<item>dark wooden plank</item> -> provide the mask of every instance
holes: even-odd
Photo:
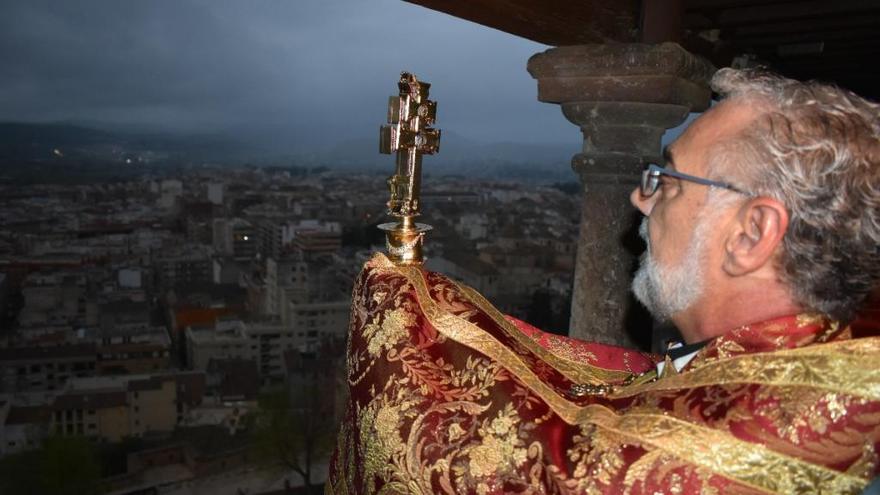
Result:
[[[683,7],[682,0],[648,0],[643,3],[641,17],[641,41],[647,43],[657,43],[671,41],[680,42],[682,37],[682,23]]]
[[[546,0],[540,2],[528,0],[404,0],[410,3],[416,4],[544,44],[558,46],[613,41],[627,42],[636,40],[639,15],[639,0],[586,0],[582,1]]]
[[[811,0],[791,4],[754,6],[725,10],[719,13],[717,19],[718,25],[722,27],[744,25],[753,25],[803,18],[820,18],[826,16],[837,16],[843,14],[866,14],[880,12],[880,3],[876,0]]]
[[[870,40],[874,43],[880,43],[880,33],[874,26],[834,31],[810,31],[798,33],[789,33],[778,35],[768,35],[757,37],[751,37],[736,36],[736,45],[742,47],[764,47],[819,42],[846,42]]]
[[[714,11],[737,8],[797,3],[804,0],[684,0],[684,7],[686,12],[703,11]]]
[[[860,28],[864,27],[877,29],[880,24],[880,10],[875,13],[864,13],[860,15],[854,15],[848,14],[807,19],[787,19],[776,22],[740,26],[735,29],[732,34],[736,39],[744,39],[753,37],[783,35],[789,33],[798,33],[824,31],[844,31],[848,29]]]

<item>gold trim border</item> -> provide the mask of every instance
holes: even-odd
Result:
[[[691,388],[720,384],[756,384],[783,387],[807,387],[874,400],[880,400],[880,370],[877,359],[880,354],[880,338],[869,338],[820,344],[803,348],[775,351],[771,353],[751,354],[731,357],[705,364],[696,369],[669,376],[651,383],[621,388],[611,395],[612,399],[629,397],[646,391]]]
[[[559,372],[575,383],[604,384],[619,382],[629,377],[632,373],[627,371],[613,370],[575,361],[559,355],[543,347],[525,334],[504,318],[503,314],[481,295],[471,288],[457,282],[452,281],[462,292],[465,297],[474,305],[480,309],[508,334]]]
[[[867,484],[867,480],[777,453],[761,445],[740,440],[723,431],[699,426],[668,415],[660,414],[629,413],[620,415],[600,405],[585,406],[585,414],[580,415],[582,420],[587,420],[603,428],[634,439],[634,443],[653,447],[724,477],[755,488],[773,493],[858,493]]]

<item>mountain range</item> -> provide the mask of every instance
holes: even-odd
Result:
[[[111,129],[90,125],[63,123],[8,123],[0,123],[0,169],[7,171],[23,163],[60,164],[95,162],[107,166],[115,163],[121,166],[133,164],[170,165],[190,163],[281,165],[369,170],[393,170],[394,157],[378,153],[378,135],[351,138],[315,150],[303,151],[240,135],[220,134],[185,134],[139,129]],[[571,156],[577,152],[578,144],[485,143],[477,142],[451,132],[442,135],[439,154],[424,158],[423,170],[429,174],[454,174],[484,178],[515,177],[532,177],[552,181],[568,181],[576,179],[570,167]]]

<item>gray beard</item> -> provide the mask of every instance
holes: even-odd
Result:
[[[703,291],[703,256],[708,226],[712,223],[709,218],[704,218],[699,221],[682,260],[678,265],[669,267],[658,264],[651,254],[647,217],[644,217],[640,226],[639,234],[645,240],[647,247],[641,258],[641,263],[632,283],[632,290],[635,296],[648,310],[656,320],[663,322],[671,320],[672,316],[688,308],[699,298]]]

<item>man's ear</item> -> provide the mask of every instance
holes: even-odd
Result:
[[[783,204],[773,198],[759,197],[751,200],[742,206],[732,224],[725,242],[725,258],[722,266],[725,272],[732,276],[741,276],[755,271],[772,262],[774,254],[782,241],[788,226],[789,217],[786,209]]]

